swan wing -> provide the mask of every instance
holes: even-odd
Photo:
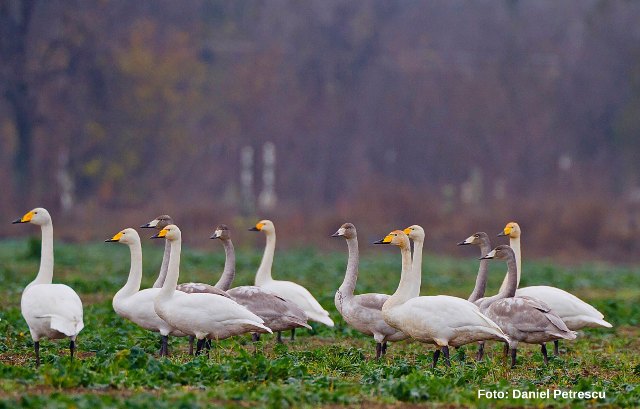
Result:
[[[311,328],[307,323],[308,317],[306,313],[295,303],[286,299],[267,289],[256,286],[242,286],[228,290],[228,294],[234,298],[239,304],[243,305],[252,312],[265,320],[268,326],[270,321],[281,319],[300,326]]]
[[[601,320],[605,316],[592,306],[572,294],[558,288],[547,286],[531,286],[518,289],[515,296],[528,296],[543,301],[561,318],[575,316],[586,315]]]
[[[71,337],[75,336],[84,328],[82,303],[76,292],[67,285],[59,284],[40,284],[29,287],[23,294],[21,301],[21,307],[23,314],[29,325],[36,320],[47,319],[51,319],[51,328],[66,335]]]
[[[323,323],[330,326],[334,325],[333,321],[329,318],[329,314],[320,304],[307,289],[300,285],[289,281],[272,280],[259,286],[265,288],[281,296],[294,302],[307,314],[310,319]]]
[[[186,293],[207,293],[217,295],[228,298],[231,298],[228,293],[214,286],[208,284],[202,283],[182,283],[177,286],[176,290]]]

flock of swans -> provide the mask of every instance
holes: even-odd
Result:
[[[474,290],[468,300],[445,295],[420,296],[424,231],[418,224],[392,232],[374,244],[391,244],[400,248],[402,259],[400,282],[394,295],[373,293],[354,295],[357,280],[359,255],[356,227],[350,223],[344,223],[333,236],[346,238],[349,254],[345,277],[335,295],[335,306],[346,322],[362,333],[373,337],[376,343],[376,360],[386,353],[387,343],[412,338],[419,342],[435,345],[433,368],[442,353],[446,364],[450,367],[449,348],[474,343],[479,344],[477,361],[483,360],[485,341],[499,341],[505,343],[505,354],[511,351],[511,368],[515,366],[519,342],[540,345],[545,364],[549,364],[545,343],[555,341],[554,354],[558,354],[558,341],[576,339],[575,331],[588,327],[611,327],[599,311],[568,292],[550,286],[535,286],[518,289],[521,274],[520,229],[516,223],[509,223],[499,235],[510,237],[510,245],[501,245],[492,250],[488,235],[482,231],[457,244],[480,246],[480,265]],[[113,308],[117,314],[147,330],[160,333],[162,337],[160,356],[168,355],[168,337],[190,337],[189,354],[193,354],[193,344],[197,339],[195,355],[211,348],[211,340],[219,341],[237,335],[251,333],[255,342],[264,334],[277,332],[277,342],[282,342],[281,333],[289,330],[293,341],[296,327],[312,328],[307,323],[309,319],[329,326],[335,325],[328,313],[306,288],[293,282],[272,279],[272,268],[276,239],[274,223],[264,219],[248,230],[263,232],[266,236],[265,251],[255,278],[255,285],[230,288],[235,275],[235,255],[229,229],[221,224],[210,238],[222,241],[226,257],[223,273],[217,284],[189,283],[178,284],[180,268],[181,232],[169,216],[163,215],[140,227],[159,230],[152,238],[167,240],[159,276],[152,288],[140,290],[142,275],[142,254],[140,237],[136,230],[128,227],[105,241],[123,243],[130,247],[131,263],[127,283],[113,296]],[[39,342],[42,337],[53,339],[69,338],[72,360],[76,338],[84,326],[82,302],[74,289],[62,284],[52,284],[54,259],[52,219],[45,208],[36,208],[12,223],[31,223],[41,227],[42,235],[41,263],[37,276],[22,292],[21,309],[34,342],[36,366],[40,365]],[[508,271],[498,294],[484,298],[487,281],[488,264],[491,259],[505,261]],[[414,242],[413,255],[409,240]]]

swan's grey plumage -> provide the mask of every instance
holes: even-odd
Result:
[[[604,320],[604,315],[592,306],[570,293],[555,287],[547,286],[530,286],[517,289],[516,296],[527,296],[539,299],[543,301],[550,306],[555,313],[562,319],[570,330],[576,331],[588,327],[612,328],[611,324]],[[513,250],[516,258],[517,276],[516,289],[519,285],[520,279],[522,271],[521,266],[521,243],[520,245],[521,231],[520,226],[516,223],[512,222],[507,224],[499,236],[506,236],[510,238],[510,246]],[[555,341],[554,353],[558,355],[558,341]],[[504,279],[501,290],[506,286],[508,276]]]
[[[51,216],[45,208],[35,208],[12,223],[31,223],[41,227],[41,261],[37,276],[23,291],[21,299],[21,312],[28,325],[34,344],[36,359],[36,367],[40,366],[39,351],[39,342],[42,337],[53,339],[60,339],[68,337],[70,341],[70,355],[72,360],[74,355],[75,341],[80,331],[84,328],[82,303],[76,292],[67,285],[59,284],[52,284],[54,263],[53,240],[53,228]]]
[[[483,299],[480,304],[480,310],[500,326],[510,339],[509,345],[511,349],[511,367],[514,367],[519,342],[542,345],[542,352],[545,364],[548,364],[547,353],[545,343],[561,339],[575,339],[576,335],[566,325],[561,319],[545,302],[531,297],[521,296],[516,296],[517,278],[517,267],[515,255],[512,249],[506,245],[501,245],[481,258],[484,259],[497,259],[506,261],[508,268],[508,278],[507,285],[498,295]]]
[[[281,332],[291,330],[299,327],[312,328],[307,323],[308,316],[297,304],[266,289],[256,286],[242,286],[229,289],[235,277],[235,253],[231,239],[229,229],[226,225],[220,224],[210,239],[221,239],[225,250],[225,263],[223,273],[217,285],[239,303],[264,320],[264,325],[268,327],[274,332],[278,332],[277,340],[281,343]],[[259,334],[254,334],[254,339],[259,339]]]
[[[420,342],[434,344],[437,348],[434,354],[433,365],[436,365],[441,349],[443,350],[446,362],[449,366],[449,346],[456,347],[470,343],[485,340],[499,340],[508,341],[507,337],[496,323],[481,313],[476,305],[460,298],[447,296],[415,296],[416,288],[419,294],[421,279],[418,268],[412,268],[411,252],[409,238],[403,231],[396,230],[374,244],[392,244],[400,247],[402,258],[402,269],[400,282],[397,290],[385,303],[382,310],[384,320],[391,326]],[[424,235],[423,229],[419,226],[412,226],[415,233]]]
[[[346,322],[360,332],[373,337],[376,342],[376,359],[386,352],[387,342],[395,342],[409,338],[406,334],[388,325],[382,317],[382,307],[391,295],[374,293],[354,295],[358,272],[359,254],[356,227],[350,223],[344,223],[332,237],[344,237],[347,241],[349,256],[344,281],[335,294],[335,304],[338,311]]]

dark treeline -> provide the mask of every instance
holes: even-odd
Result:
[[[640,255],[640,73],[640,1],[422,1],[276,0],[267,2],[210,0],[168,1],[0,0],[0,174],[5,187],[0,204],[8,222],[36,205],[48,206],[63,222],[56,225],[83,240],[101,236],[106,220],[117,229],[149,221],[158,212],[172,212],[191,227],[212,230],[219,221],[251,221],[270,216],[285,233],[284,242],[323,237],[345,221],[357,222],[368,238],[415,222],[426,226],[429,247],[441,251],[480,228],[496,234],[509,220],[521,223],[530,254],[574,257],[587,255],[632,257]],[[275,207],[252,203],[264,187],[262,150],[269,141],[276,146]],[[243,192],[241,181],[241,151],[253,147],[253,193]]]

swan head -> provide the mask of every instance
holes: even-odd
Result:
[[[521,233],[521,232],[520,228],[518,224],[514,222],[509,222],[505,227],[502,232],[499,233],[498,236],[507,236],[510,238],[519,238]]]
[[[257,223],[254,227],[247,229],[250,231],[261,231],[268,234],[271,233],[275,233],[275,227],[272,221],[268,220],[261,220],[261,221]]]
[[[485,245],[490,246],[490,240],[488,235],[484,232],[477,232],[463,241],[462,241],[456,244],[459,245],[472,245],[481,246]]]
[[[181,232],[179,228],[175,225],[171,224],[171,225],[166,226],[155,235],[150,237],[153,239],[158,238],[164,238],[170,241],[173,241],[181,239]]]
[[[169,215],[162,215],[146,224],[139,227],[142,228],[155,228],[160,230],[169,225],[174,223],[172,219]]]
[[[424,230],[421,226],[417,225],[413,225],[403,230],[405,234],[409,237],[409,239],[416,241],[424,242],[425,235]]]
[[[500,245],[486,255],[480,258],[480,260],[485,259],[494,259],[506,261],[515,260],[515,255],[511,247],[507,245]]]
[[[30,223],[41,226],[46,224],[51,223],[51,217],[49,213],[46,209],[42,208],[35,208],[23,216],[23,217],[12,222],[13,224],[22,223]]]
[[[410,247],[409,237],[401,230],[395,230],[390,233],[382,239],[373,243],[376,244],[390,244],[395,245],[401,247]]]
[[[335,233],[330,237],[343,237],[347,239],[349,239],[357,237],[357,234],[355,226],[351,223],[345,223],[340,227],[336,233]]]
[[[140,242],[140,238],[136,230],[128,228],[121,231],[115,235],[110,239],[105,240],[105,242],[118,242],[123,243],[129,245]]]
[[[214,239],[229,240],[230,238],[230,230],[226,225],[222,224],[217,227],[215,232],[214,233],[210,238],[210,239]]]

